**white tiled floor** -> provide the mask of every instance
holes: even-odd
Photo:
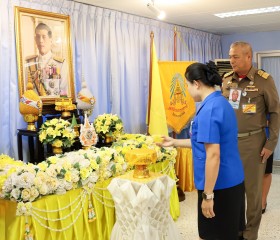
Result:
[[[261,225],[259,231],[259,236],[258,240],[280,240],[280,180],[279,169],[274,168],[274,173],[272,177],[272,184],[269,192],[267,210],[265,214],[263,214]],[[197,195],[196,190],[192,192],[186,192],[186,200],[180,203],[180,216],[176,223],[178,229],[182,240],[198,240],[197,227],[197,212],[196,214]]]

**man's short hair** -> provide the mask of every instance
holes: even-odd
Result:
[[[36,31],[39,30],[47,30],[49,38],[52,38],[52,32],[49,26],[44,23],[39,23],[35,29],[35,33],[36,35]]]
[[[241,41],[237,41],[233,43],[230,45],[230,49],[231,48],[239,46],[242,47],[244,52],[248,54],[252,57],[253,55],[253,51],[251,45],[247,42]]]

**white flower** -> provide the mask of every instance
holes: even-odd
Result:
[[[47,184],[44,183],[39,186],[38,187],[39,194],[43,195],[47,195],[49,192],[49,190]]]
[[[71,178],[73,183],[77,183],[78,182],[80,178],[79,177],[79,171],[75,169],[73,169],[71,173]]]
[[[18,200],[20,198],[21,194],[21,193],[20,189],[16,188],[14,188],[11,192],[11,197],[15,199],[16,200]]]
[[[39,190],[38,192],[37,188],[33,187],[31,187],[30,192],[30,197],[29,201],[31,201],[31,202],[38,198],[39,194]]]
[[[54,165],[50,165],[46,170],[46,172],[50,177],[55,178],[56,178],[57,174],[57,167]]]
[[[67,181],[63,180],[59,180],[58,188],[57,188],[55,193],[57,194],[61,194],[59,195],[64,194],[66,193],[66,189],[65,182]]]
[[[29,200],[31,196],[31,190],[27,188],[26,188],[22,190],[21,197],[24,202],[29,201]]]
[[[2,189],[3,192],[11,192],[13,188],[13,180],[15,175],[16,177],[16,173],[13,173],[5,182]]]
[[[26,216],[30,216],[32,212],[32,206],[31,202],[23,203],[24,202],[19,202],[17,205],[16,215],[19,216],[25,215]]]

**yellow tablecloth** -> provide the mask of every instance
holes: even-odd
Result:
[[[90,195],[96,214],[96,220],[92,222],[88,223],[88,195],[85,196],[83,207],[81,204],[83,197],[83,189],[78,189],[72,190],[62,195],[52,195],[44,197],[32,203],[32,206],[40,210],[36,211],[40,216],[33,217],[27,217],[30,225],[30,230],[35,240],[87,240],[91,239],[98,240],[109,240],[112,229],[115,222],[115,214],[114,203],[110,194],[107,188],[112,179],[107,180],[96,184],[94,190]],[[25,221],[26,217],[22,216],[16,216],[17,203],[11,201],[0,199],[0,227],[1,231],[0,236],[0,240],[23,240],[25,231]],[[174,220],[180,215],[178,196],[176,187],[173,188],[170,200],[170,213]],[[158,172],[167,173],[168,167],[170,170],[167,175],[175,180],[175,171],[173,167],[169,168],[169,160],[161,163],[156,163],[149,168]],[[62,219],[58,221],[50,221],[45,219],[53,219]],[[72,202],[76,203],[70,206]],[[57,209],[61,209],[58,211],[53,211]]]
[[[177,148],[177,155],[176,160],[175,169],[177,176],[179,179],[179,185],[182,190],[185,191],[191,192],[191,191],[195,190],[194,179],[193,169],[192,150],[189,148]]]

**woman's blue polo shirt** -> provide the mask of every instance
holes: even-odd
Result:
[[[244,172],[238,149],[238,141],[237,136],[238,132],[236,116],[232,107],[224,97],[222,96],[220,91],[215,91],[206,97],[200,106],[193,121],[191,128],[191,139],[193,155],[194,169],[194,175],[195,185],[198,190],[203,190],[205,183],[205,170],[206,156],[205,143],[220,144],[220,163],[218,177],[214,189],[223,189],[235,186],[243,182],[244,180]]]

